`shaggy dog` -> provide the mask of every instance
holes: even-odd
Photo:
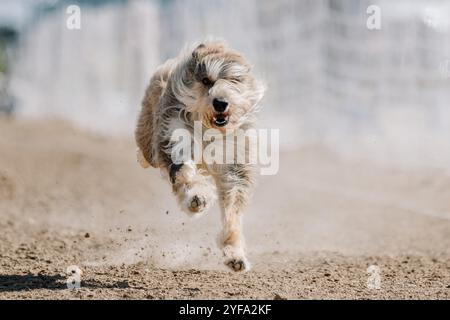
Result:
[[[225,264],[235,271],[244,271],[249,269],[249,264],[245,256],[241,222],[243,211],[248,203],[253,183],[254,166],[248,162],[240,163],[234,160],[229,163],[199,163],[189,159],[174,161],[172,154],[173,142],[171,138],[174,130],[182,128],[193,132],[194,121],[200,121],[203,129],[215,129],[225,136],[239,129],[245,130],[253,127],[254,117],[264,92],[264,87],[251,73],[251,67],[240,53],[231,49],[223,41],[207,41],[197,46],[193,46],[182,51],[179,56],[166,62],[157,69],[151,80],[142,103],[142,107],[138,120],[135,136],[138,148],[138,160],[144,168],[150,165],[161,170],[167,174],[182,210],[195,217],[209,209],[218,197],[222,213],[223,231],[220,241],[225,257]]]

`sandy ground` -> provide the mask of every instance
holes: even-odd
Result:
[[[372,164],[368,161],[345,160],[322,148],[310,147],[282,154],[279,175],[260,178],[257,191],[245,218],[245,230],[252,271],[241,275],[229,272],[223,265],[215,242],[221,226],[217,207],[200,219],[190,219],[178,210],[170,193],[169,187],[156,170],[143,170],[135,162],[134,146],[131,140],[113,139],[79,131],[59,122],[31,122],[0,119],[0,299],[133,299],[203,299],[213,298],[252,299],[355,298],[360,299],[411,298],[428,299],[450,299],[450,178],[447,172],[439,170],[400,169]],[[69,290],[66,286],[66,267],[76,264],[82,271],[81,290]],[[367,267],[378,265],[382,288],[376,290],[367,288]]]

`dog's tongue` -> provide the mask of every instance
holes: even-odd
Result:
[[[216,115],[214,118],[214,123],[218,126],[225,126],[228,122],[228,116],[220,114],[221,115]]]

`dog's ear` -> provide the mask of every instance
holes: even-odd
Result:
[[[202,43],[195,48],[192,53],[192,59],[189,60],[188,68],[190,71],[190,72],[194,73],[200,61],[201,56],[200,55],[200,51],[206,47],[203,43]]]
[[[200,56],[200,51],[206,47],[205,44],[202,43],[199,45],[193,50],[192,55],[192,56],[194,60],[198,61]]]

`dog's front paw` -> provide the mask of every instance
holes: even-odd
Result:
[[[243,259],[232,259],[225,261],[225,264],[232,269],[232,270],[236,272],[243,271],[247,271],[251,268],[249,268],[248,260],[247,262],[245,258]]]
[[[230,246],[226,246],[224,249],[225,261],[225,265],[226,265],[232,270],[236,272],[245,271],[249,271],[250,269],[250,264],[246,258],[241,248],[237,248]]]
[[[198,213],[203,211],[207,206],[207,201],[208,201],[205,196],[199,195],[194,195],[188,202],[188,208],[190,212],[194,213]]]
[[[213,205],[217,196],[215,186],[209,183],[206,179],[202,179],[202,180],[189,183],[182,192],[181,196],[182,198],[180,204],[183,211],[194,217],[200,217],[204,213],[208,211]]]

